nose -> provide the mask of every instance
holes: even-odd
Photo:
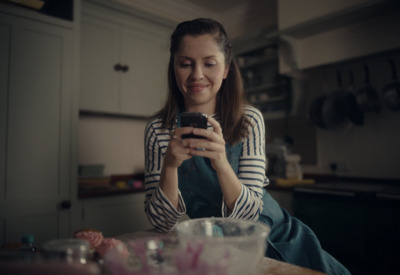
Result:
[[[195,66],[194,66],[192,70],[191,77],[194,80],[198,80],[203,78],[204,77],[203,73],[203,69],[201,65],[197,65]]]

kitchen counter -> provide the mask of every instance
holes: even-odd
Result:
[[[394,184],[370,182],[364,182],[337,181],[338,182],[324,183],[318,183],[311,186],[300,186],[292,188],[295,195],[300,193],[311,196],[316,195],[330,197],[339,197],[355,202],[360,202],[366,205],[400,205],[400,184]]]
[[[400,194],[400,180],[374,179],[352,178],[343,178],[332,176],[321,176],[309,175],[304,177],[307,179],[314,179],[316,184],[307,184],[303,185],[301,184],[289,186],[283,186],[276,184],[274,180],[271,180],[271,183],[265,189],[276,190],[288,191],[290,192],[298,188],[312,189],[325,190],[332,190],[352,192],[373,193],[379,193]]]
[[[85,177],[80,177],[78,184],[78,198],[80,199],[102,197],[121,195],[136,193],[142,193],[145,191],[144,184],[144,174],[130,174],[126,175],[99,176]]]

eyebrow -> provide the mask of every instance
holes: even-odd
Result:
[[[194,59],[183,55],[179,55],[181,56],[178,56],[178,58],[182,58],[192,60]],[[214,55],[209,55],[211,56],[207,56],[202,59],[216,58],[216,56]]]

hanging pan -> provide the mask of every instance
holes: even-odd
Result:
[[[394,111],[396,111],[400,110],[400,84],[397,77],[397,73],[395,64],[393,60],[389,58],[389,62],[391,66],[392,72],[392,82],[386,85],[383,89],[383,97],[384,101],[388,108]]]
[[[379,98],[377,93],[370,83],[369,69],[367,65],[365,64],[362,66],[364,67],[365,77],[365,85],[362,89],[357,90],[356,95],[357,102],[360,108],[363,112],[368,112],[373,111],[378,112],[380,109]]]
[[[329,95],[317,97],[310,105],[309,113],[310,117],[314,124],[323,129],[334,130],[344,128],[351,122],[358,125],[363,125],[363,115],[357,104],[354,94],[342,89],[341,78],[340,72],[337,70],[337,78],[339,89],[330,93]]]

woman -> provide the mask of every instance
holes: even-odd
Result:
[[[268,182],[265,173],[265,133],[263,117],[257,109],[244,104],[241,77],[234,59],[228,38],[222,24],[210,19],[196,19],[178,25],[171,37],[170,56],[168,71],[169,94],[165,106],[148,124],[145,131],[145,148],[146,158],[145,185],[146,189],[145,210],[151,223],[161,232],[168,232],[172,230],[182,215],[186,213],[192,218],[208,217],[212,216],[243,219],[263,222],[272,227],[268,242],[267,256],[331,274],[350,274],[345,268],[328,254],[320,248],[318,241],[310,229],[283,210],[264,189]],[[208,130],[190,127],[180,127],[180,116],[181,112],[200,112],[208,115]],[[189,138],[185,139],[181,136],[189,133],[205,137],[205,139]]]

